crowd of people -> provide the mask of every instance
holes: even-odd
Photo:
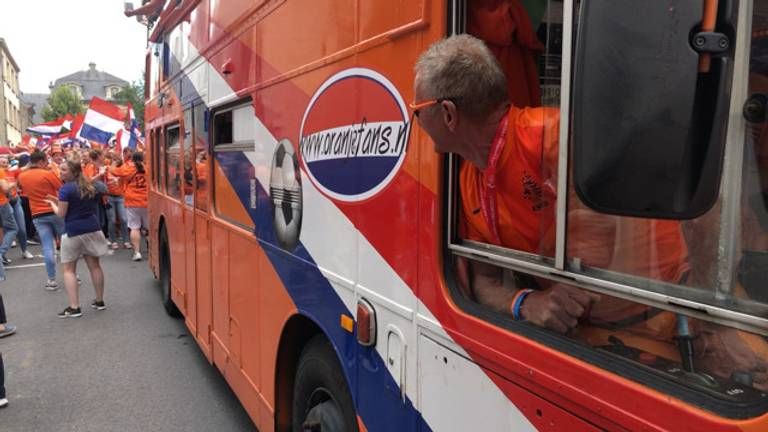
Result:
[[[28,249],[29,244],[41,244],[46,274],[43,286],[47,291],[56,291],[60,288],[57,279],[57,255],[60,263],[69,304],[57,316],[61,318],[74,318],[82,316],[79,295],[80,279],[76,272],[77,261],[82,257],[88,268],[95,292],[91,307],[99,312],[107,308],[104,299],[104,276],[99,257],[110,254],[121,247],[133,250],[131,260],[142,261],[141,238],[148,226],[147,205],[147,184],[143,153],[126,147],[122,152],[106,151],[91,148],[46,153],[40,150],[0,156],[0,223],[3,233],[0,242],[0,281],[6,280],[5,265],[12,263],[7,252],[16,244],[21,252],[21,259],[31,259],[35,257]],[[14,334],[17,327],[7,323],[2,296],[0,294],[0,339]],[[0,354],[0,409],[8,404],[5,392],[2,356]]]

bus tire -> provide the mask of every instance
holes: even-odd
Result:
[[[309,341],[303,350],[298,363],[294,385],[292,415],[292,431],[301,432],[306,430],[317,431],[343,431],[358,432],[358,426],[353,401],[333,347],[323,335],[317,335]]]
[[[171,262],[167,236],[165,229],[161,229],[160,242],[160,279],[161,285],[162,303],[168,315],[175,318],[180,318],[182,315],[172,299],[171,292]]]

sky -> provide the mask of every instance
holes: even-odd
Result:
[[[49,83],[59,78],[88,68],[89,63],[94,62],[98,70],[106,72],[130,82],[139,80],[143,74],[146,42],[146,27],[138,23],[135,18],[128,18],[123,15],[124,0],[0,0],[0,37],[4,38],[12,56],[20,69],[19,80],[22,93],[49,93]],[[136,7],[141,6],[141,0],[128,0]]]

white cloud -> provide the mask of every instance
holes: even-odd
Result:
[[[130,82],[138,80],[143,75],[146,40],[146,29],[133,18],[126,18],[123,14],[123,0],[0,0],[0,37],[4,38],[16,62],[21,70],[19,77],[22,93],[47,93],[49,83],[68,74],[87,69],[90,62],[95,62],[98,70],[107,72]],[[142,0],[128,0],[133,2],[135,7],[140,6]]]

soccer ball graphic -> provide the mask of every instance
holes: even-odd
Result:
[[[273,157],[270,181],[270,194],[273,207],[273,220],[277,239],[280,247],[289,252],[294,250],[299,241],[302,217],[302,199],[301,176],[298,158],[293,146],[289,140],[283,139],[278,144]]]

